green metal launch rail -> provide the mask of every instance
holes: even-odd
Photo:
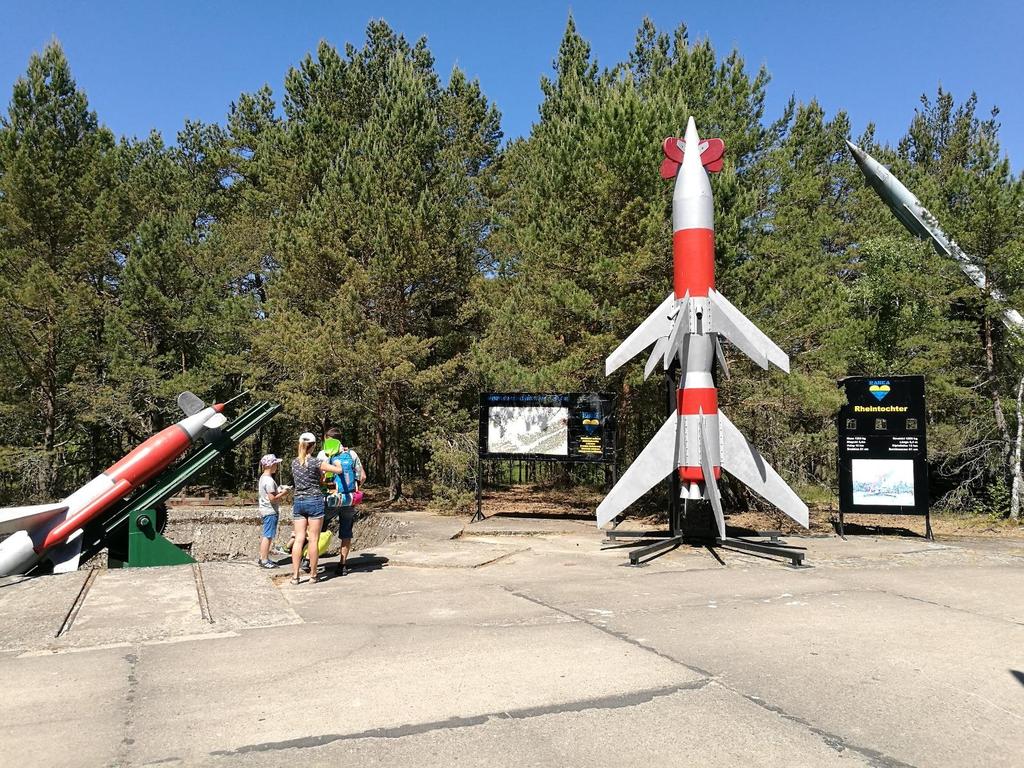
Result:
[[[280,404],[260,400],[249,407],[221,430],[219,435],[184,461],[168,468],[137,495],[115,506],[106,514],[83,530],[82,563],[92,558],[104,548],[108,549],[109,567],[139,567],[182,564],[195,562],[190,555],[161,535],[158,522],[158,510],[165,502],[188,484],[214,461],[227,453],[253,434],[282,409]]]

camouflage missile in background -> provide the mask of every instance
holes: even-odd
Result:
[[[891,171],[858,146],[847,140],[848,147],[868,183],[904,226],[917,237],[931,242],[938,253],[955,259],[963,273],[981,290],[1000,303],[1007,304],[1005,295],[987,282],[984,272],[973,259],[961,249],[953,239],[942,230],[936,219]],[[1008,307],[1002,311],[1003,323],[1015,332],[1024,330],[1024,318],[1017,310]]]
[[[661,363],[667,372],[678,363],[680,374],[676,413],[671,415],[597,508],[598,527],[610,521],[673,471],[678,471],[684,499],[711,501],[720,538],[727,538],[718,483],[722,468],[802,525],[808,526],[808,508],[718,408],[717,391],[712,373],[716,357],[725,374],[729,374],[719,338],[726,338],[763,368],[773,365],[788,373],[789,357],[723,296],[715,290],[714,222],[713,197],[707,171],[720,172],[725,148],[721,139],[700,139],[692,116],[683,139],[667,138],[663,145],[662,178],[675,179],[673,198],[673,293],[606,359],[606,376],[653,344],[645,369],[645,378]]]

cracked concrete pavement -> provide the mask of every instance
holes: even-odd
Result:
[[[802,539],[810,566],[802,569],[736,552],[720,552],[724,566],[700,548],[681,548],[641,568],[626,567],[626,548],[605,544],[588,521],[494,519],[468,526],[460,519],[396,513],[400,535],[363,557],[367,569],[296,587],[247,563],[210,563],[189,567],[100,572],[84,592],[85,572],[0,585],[0,671],[7,695],[0,702],[0,763],[19,766],[274,765],[297,761],[312,767],[354,762],[393,765],[587,765],[1019,766],[1024,748],[1024,540],[942,541],[883,537]],[[56,636],[74,604],[79,610],[64,634]]]

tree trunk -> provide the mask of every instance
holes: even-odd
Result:
[[[1010,512],[1010,518],[1015,521],[1019,521],[1020,515],[1020,500],[1022,479],[1021,472],[1021,460],[1022,438],[1024,434],[1024,418],[1022,418],[1022,398],[1024,398],[1024,376],[1022,376],[1018,386],[1016,404],[1017,429],[1012,464],[1013,477]]]
[[[387,438],[385,446],[386,470],[389,483],[389,501],[393,502],[401,499],[403,494],[402,483],[402,477],[400,461],[401,437],[401,424],[399,416],[399,409],[396,403],[389,410],[389,417],[390,423],[387,430]]]
[[[992,321],[987,314],[984,319],[984,334],[986,370],[990,392],[993,402],[994,414],[997,427],[1003,439],[1003,447],[1002,454],[1004,459],[1009,465],[1011,457],[1011,438],[1002,406],[998,390],[998,384],[995,372],[995,364],[993,344]],[[1009,466],[1010,472],[1014,472],[1014,466]]]
[[[52,324],[47,333],[46,368],[44,374],[43,390],[44,400],[44,436],[45,466],[44,489],[50,500],[56,498],[57,492],[57,458],[55,450],[56,440],[57,410],[57,338]]]

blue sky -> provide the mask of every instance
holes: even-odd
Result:
[[[442,75],[456,64],[481,81],[484,91],[502,110],[505,135],[526,135],[538,112],[540,76],[549,72],[570,9],[600,64],[610,64],[626,58],[644,14],[666,31],[685,21],[693,38],[708,36],[721,54],[737,46],[752,70],[765,63],[772,75],[767,116],[775,117],[791,94],[803,102],[817,97],[831,116],[840,107],[850,112],[855,136],[872,120],[882,141],[894,141],[905,132],[921,93],[933,94],[940,83],[960,100],[977,91],[983,113],[999,105],[1003,146],[1018,171],[1024,166],[1024,44],[1024,4],[1001,0],[978,0],[970,3],[866,0],[841,6],[825,2],[667,2],[578,2],[521,0],[510,3],[458,2],[352,2],[313,0],[285,2],[149,2],[4,0],[0,5],[0,96],[5,107],[14,81],[25,69],[29,56],[55,37],[65,46],[76,78],[103,122],[119,135],[142,136],[155,127],[171,140],[186,118],[222,122],[232,99],[267,83],[280,95],[284,74],[323,38],[340,47],[347,41],[361,44],[367,20],[380,17],[411,39],[426,35]]]

